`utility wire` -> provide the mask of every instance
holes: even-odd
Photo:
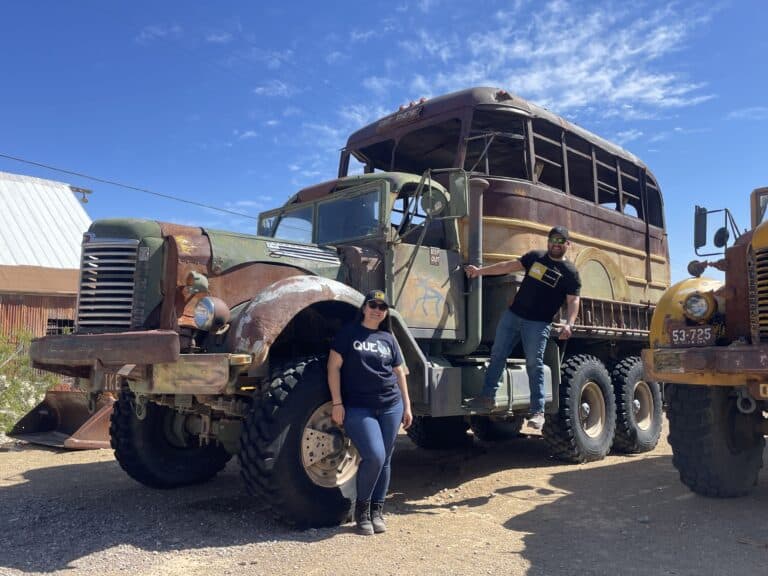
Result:
[[[151,190],[93,176],[70,170],[60,168],[45,164],[6,154],[0,152],[0,157],[14,161],[35,166],[101,183],[131,190],[162,198],[176,201],[212,210],[255,220],[259,218],[244,213],[218,207],[157,192]]]

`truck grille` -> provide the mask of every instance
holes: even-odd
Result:
[[[757,249],[753,253],[754,264],[748,268],[751,276],[749,284],[750,292],[750,308],[753,325],[753,337],[758,336],[760,341],[764,341],[768,340],[768,249]]]
[[[134,276],[137,262],[138,240],[100,240],[83,243],[77,319],[77,332],[98,332],[130,329],[132,325],[132,314],[134,290]]]

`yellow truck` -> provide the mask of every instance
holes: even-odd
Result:
[[[697,206],[695,210],[694,241],[696,255],[723,257],[711,260],[694,260],[687,267],[692,277],[670,286],[658,303],[651,320],[650,347],[642,352],[647,378],[666,383],[668,415],[674,464],[683,483],[696,493],[714,497],[732,497],[746,495],[757,482],[768,432],[768,254],[768,186],[751,192],[751,229],[740,234],[728,209],[711,211]],[[724,215],[724,225],[716,230],[709,245],[707,216],[716,213]],[[708,267],[725,272],[725,282],[701,277]],[[718,252],[702,253],[711,244]],[[736,237],[729,247],[731,232]]]

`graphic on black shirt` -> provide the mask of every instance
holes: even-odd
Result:
[[[565,260],[553,260],[546,251],[531,251],[519,258],[527,272],[510,308],[516,314],[522,318],[530,320],[550,322],[555,314],[564,303],[567,295],[579,295],[581,284],[578,272],[572,262]]]

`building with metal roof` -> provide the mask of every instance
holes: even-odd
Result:
[[[37,336],[71,326],[74,316],[77,295],[82,235],[90,225],[91,221],[75,194],[82,191],[64,183],[0,171],[0,334],[12,334],[18,330],[26,330]]]

